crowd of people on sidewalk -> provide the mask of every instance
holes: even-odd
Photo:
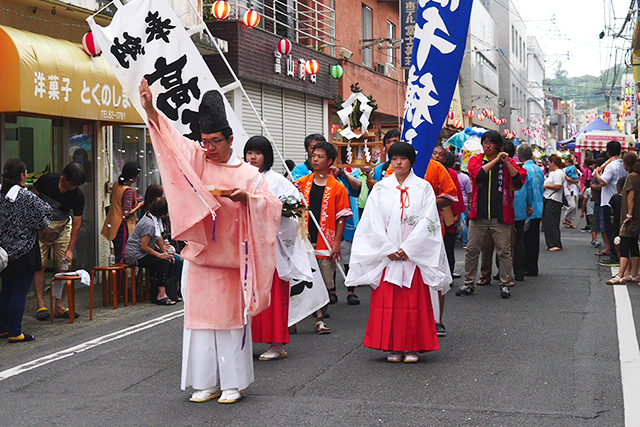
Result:
[[[539,274],[540,237],[542,228],[547,251],[562,251],[561,227],[576,228],[576,219],[585,217],[593,248],[599,246],[597,232],[605,243],[601,265],[620,264],[620,272],[606,283],[638,282],[640,219],[640,165],[634,152],[620,158],[620,143],[609,142],[605,160],[588,158],[580,169],[576,158],[551,155],[546,162],[536,161],[532,148],[525,143],[516,147],[495,131],[486,131],[481,138],[483,152],[463,163],[458,155],[439,144],[434,149],[424,177],[415,175],[416,149],[402,141],[399,130],[390,130],[383,136],[385,160],[378,164],[351,170],[337,167],[338,150],[320,134],[311,134],[303,141],[308,158],[282,175],[275,172],[273,143],[263,136],[250,137],[241,154],[233,148],[234,135],[225,116],[223,98],[217,90],[204,93],[199,111],[200,141],[185,139],[155,107],[147,81],[143,79],[138,90],[165,187],[153,183],[140,198],[133,189],[141,170],[136,162],[127,162],[113,186],[110,209],[100,234],[113,244],[115,262],[144,267],[150,272],[154,303],[167,307],[185,301],[181,387],[193,387],[192,402],[236,403],[253,380],[253,344],[269,345],[257,359],[264,361],[284,359],[297,322],[308,315],[315,318],[314,333],[331,335],[329,307],[338,302],[336,274],[344,275],[348,305],[360,305],[356,286],[372,287],[364,346],[384,351],[389,362],[417,363],[421,353],[437,350],[447,332],[443,320],[445,296],[459,276],[464,279],[454,295],[467,297],[498,279],[500,299],[511,299],[514,283]],[[0,244],[7,252],[8,264],[1,273],[0,335],[12,343],[33,341],[35,337],[21,330],[27,291],[34,280],[39,319],[50,317],[43,301],[44,270],[50,251],[59,269],[72,262],[85,201],[79,186],[85,181],[81,166],[71,162],[60,175],[46,174],[35,183],[33,193],[25,188],[27,169],[19,159],[11,159],[4,165],[0,202]],[[459,239],[465,250],[464,273],[455,272],[455,245]],[[52,309],[55,316],[71,316],[60,298]],[[494,251],[498,273],[493,276]]]

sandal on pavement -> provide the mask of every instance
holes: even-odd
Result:
[[[322,320],[317,320],[315,324],[315,331],[319,334],[327,334],[331,333],[330,327],[329,329]]]
[[[611,285],[622,285],[626,283],[626,279],[624,278],[622,278],[616,275],[617,276],[615,276],[609,280],[606,281],[606,284]]]
[[[390,362],[394,363],[398,363],[402,361],[404,357],[404,354],[401,352],[391,352],[387,357],[387,361]]]
[[[206,402],[214,399],[218,397],[222,394],[222,391],[218,389],[207,389],[205,390],[198,390],[193,393],[189,401],[199,403]]]
[[[58,314],[55,314],[54,312],[54,318],[63,319],[69,319],[69,310],[67,307],[62,313]],[[78,318],[80,315],[80,314],[76,312],[74,318]]]
[[[168,297],[167,297],[161,299],[156,302],[158,305],[162,305],[167,306],[174,305],[177,303]]]
[[[20,336],[16,337],[9,337],[7,341],[11,344],[25,342],[30,342],[35,340],[36,339],[33,335],[22,333]]]
[[[631,276],[629,275],[624,278],[624,279],[626,283],[636,283],[636,284],[640,282],[640,280],[638,276]]]
[[[264,353],[263,353],[259,356],[259,360],[264,361],[275,360],[285,358],[289,355],[286,351],[280,352],[276,350],[271,349]]]
[[[406,352],[404,356],[404,362],[407,363],[414,363],[418,362],[419,358],[418,354],[415,352]]]
[[[244,391],[239,391],[236,389],[223,390],[221,397],[218,399],[218,403],[225,404],[232,404],[238,402],[244,396]]]
[[[50,319],[50,315],[48,309],[45,307],[38,309],[35,315],[36,319],[42,321],[48,320]]]

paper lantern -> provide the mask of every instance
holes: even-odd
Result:
[[[509,130],[507,129],[506,128],[503,132],[506,137],[509,133]]]
[[[501,122],[502,124],[506,124],[507,122],[508,121],[504,118],[500,120],[502,121]]]
[[[513,139],[514,135],[512,133],[508,133],[507,138],[508,139]]]
[[[253,10],[250,10],[246,11],[243,18],[243,22],[246,26],[250,28],[254,28],[259,24],[260,20],[260,15],[257,11]]]
[[[485,117],[485,115],[483,114],[479,114],[478,116],[478,120],[481,121],[483,121]]]
[[[462,122],[460,120],[456,120],[454,124],[454,127],[460,129],[458,128],[462,128]]]
[[[223,0],[218,0],[213,4],[212,9],[213,14],[215,18],[219,20],[223,20],[229,17],[230,13],[230,7],[228,2]]]
[[[489,116],[487,117],[493,118],[494,116],[494,112],[491,110],[489,110],[487,115]]]
[[[343,68],[340,64],[335,64],[330,67],[330,74],[334,79],[338,79],[342,77],[344,72]]]
[[[526,128],[522,127],[524,128],[521,128],[521,130],[524,134],[526,132]]]
[[[483,115],[488,117],[489,115],[489,111],[486,109],[483,110]]]
[[[514,130],[512,133],[515,138],[517,135],[517,131]]]
[[[449,120],[453,120],[455,117],[455,112],[453,111],[449,111],[448,114],[448,118]]]
[[[292,47],[292,43],[288,40],[283,38],[277,44],[277,48],[278,52],[282,55],[288,55],[291,51]]]
[[[473,110],[469,110],[467,113],[467,115],[469,118],[473,118],[475,116],[475,112]]]
[[[93,57],[98,56],[102,53],[100,48],[95,40],[91,31],[85,33],[82,39],[82,43],[83,49],[87,54]]]
[[[319,69],[319,62],[314,59],[310,59],[312,60],[308,60],[305,64],[305,72],[310,75],[314,75],[318,73]]]

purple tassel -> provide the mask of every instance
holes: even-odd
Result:
[[[212,234],[212,241],[215,242],[216,242],[215,231],[216,233],[216,220],[214,219],[213,229]]]

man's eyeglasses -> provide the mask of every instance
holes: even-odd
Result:
[[[214,146],[219,147],[223,141],[227,140],[227,138],[223,138],[221,139],[203,140],[200,142],[200,146],[204,148],[206,146]]]
[[[483,142],[482,140],[482,145],[489,145],[493,144],[495,145],[492,141],[488,140],[484,140]]]

